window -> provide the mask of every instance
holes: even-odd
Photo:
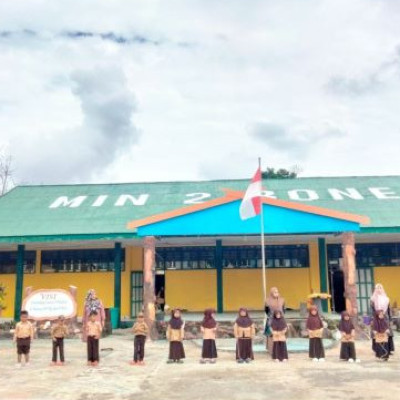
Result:
[[[196,269],[210,269],[215,268],[215,247],[200,247],[160,247],[156,249],[156,269],[162,270],[187,269],[185,270]]]
[[[330,244],[328,245],[327,246],[327,255],[328,269],[334,271],[340,270],[342,266],[342,249],[340,244]]]
[[[114,249],[81,249],[79,250],[45,250],[41,252],[41,271],[44,273],[59,272],[97,272],[114,271]],[[121,259],[121,269],[124,270],[125,266],[125,252],[122,250]]]
[[[363,243],[357,244],[356,242],[356,263],[357,267],[392,266],[400,266],[400,243]],[[328,264],[330,268],[334,268],[336,266],[341,266],[342,260],[342,250],[340,244],[327,245]]]
[[[270,245],[266,247],[266,268],[294,268],[309,267],[309,254],[308,245]],[[262,258],[260,246],[223,246],[223,268],[262,268]]]
[[[16,274],[17,256],[17,251],[0,251],[0,274]],[[36,251],[24,251],[24,273],[34,273],[36,265]]]

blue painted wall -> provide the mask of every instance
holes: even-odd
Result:
[[[260,217],[258,216],[244,221],[240,220],[239,212],[240,200],[237,201],[163,221],[158,222],[138,228],[138,232],[139,236],[157,235],[162,236],[197,235],[225,235],[260,234]],[[333,232],[348,231],[359,231],[359,224],[357,223],[337,219],[280,207],[263,204],[265,234],[289,234]]]

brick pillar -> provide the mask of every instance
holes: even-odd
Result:
[[[143,280],[143,306],[144,310],[145,320],[148,325],[151,339],[158,339],[158,334],[155,322],[155,304],[156,300],[155,291],[155,239],[152,235],[144,238],[144,257]]]

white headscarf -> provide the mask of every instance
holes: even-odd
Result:
[[[387,311],[389,306],[390,300],[386,294],[382,284],[378,283],[377,285],[376,283],[375,289],[371,297],[371,300],[373,304],[376,311],[380,310],[384,312],[385,314]]]

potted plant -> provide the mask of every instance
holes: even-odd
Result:
[[[0,283],[0,318],[2,314],[2,310],[6,308],[5,302],[6,292],[6,286]]]

